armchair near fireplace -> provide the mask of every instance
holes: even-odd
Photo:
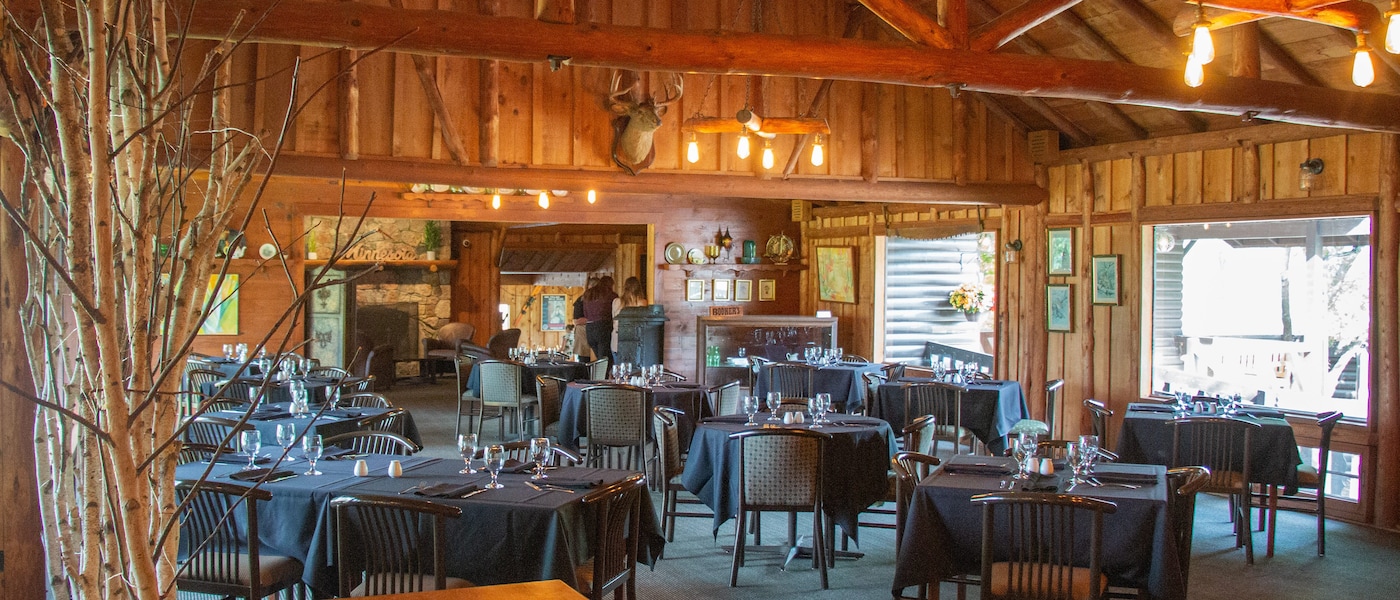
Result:
[[[363,332],[359,332],[356,336],[356,348],[349,369],[352,375],[364,377],[374,376],[373,391],[380,391],[391,388],[396,377],[395,368],[395,352],[392,344],[380,344],[376,345],[371,337]]]
[[[450,372],[453,368],[455,359],[458,354],[467,353],[466,349],[474,346],[472,340],[475,330],[475,326],[467,323],[459,322],[450,322],[439,328],[435,338],[422,338],[422,358],[427,359],[423,364],[423,368],[432,370],[433,375]]]

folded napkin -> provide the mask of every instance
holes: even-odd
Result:
[[[530,473],[535,469],[536,463],[532,461],[523,463],[515,460],[507,460],[502,470],[503,473],[520,474]]]
[[[269,408],[255,411],[251,414],[250,418],[260,420],[276,420],[290,417],[291,415],[286,409],[278,408]]]
[[[1239,410],[1243,414],[1263,418],[1285,418],[1285,416],[1282,412],[1270,409],[1249,408]]]
[[[321,460],[339,460],[357,457],[358,455],[355,450],[351,448],[337,447],[333,446],[324,448],[322,454]]]
[[[601,486],[603,482],[602,478],[594,479],[579,479],[559,478],[551,476],[539,483],[560,487],[574,489],[591,489]]]
[[[416,495],[429,497],[444,498],[456,498],[466,494],[480,489],[478,485],[474,484],[461,484],[450,482],[444,482],[420,488],[414,492]]]
[[[1101,482],[1110,483],[1142,484],[1149,485],[1157,483],[1157,476],[1152,473],[1130,472],[1112,472],[1114,471],[1102,472],[1096,471],[1091,474],[1092,478]]]
[[[248,464],[248,459],[246,454],[234,453],[223,453],[214,462],[225,464]],[[258,456],[253,463],[258,464],[264,464],[272,461],[271,457],[262,456]]]
[[[350,418],[360,418],[366,414],[362,411],[350,409],[351,410],[343,409],[337,409],[335,410],[327,410],[324,415],[328,416]]]
[[[1130,405],[1130,410],[1157,413],[1171,413],[1175,412],[1174,406],[1160,404],[1138,403],[1134,403]]]
[[[1022,491],[1033,492],[1057,492],[1059,488],[1060,478],[1056,475],[1044,475],[1032,473],[1026,481],[1021,487]]]
[[[1009,464],[993,463],[958,463],[948,462],[943,467],[943,471],[953,474],[988,475],[997,476],[1009,474],[1014,471],[1014,467]]]
[[[230,478],[239,481],[261,481],[265,480],[274,481],[286,477],[294,476],[295,472],[288,470],[275,471],[271,468],[257,468],[255,469],[239,471],[229,475]]]

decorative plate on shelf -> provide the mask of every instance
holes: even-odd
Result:
[[[685,258],[685,249],[681,244],[673,242],[665,247],[664,257],[667,263],[672,264],[678,264],[683,262]]]
[[[265,243],[259,247],[259,256],[265,259],[269,260],[273,258],[278,254],[276,246],[271,243]]]
[[[792,258],[795,248],[793,240],[784,234],[780,233],[779,235],[771,236],[766,245],[766,256],[778,265],[784,265]]]
[[[692,264],[705,264],[707,259],[706,258],[703,249],[699,248],[692,248],[687,255],[688,261]]]

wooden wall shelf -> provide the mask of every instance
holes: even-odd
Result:
[[[751,272],[779,272],[785,274],[789,272],[799,272],[807,269],[806,264],[794,263],[783,265],[768,263],[751,264],[721,263],[692,264],[688,263],[659,263],[657,266],[659,270],[668,271],[683,271],[688,276],[697,273],[708,273],[728,271],[736,274]]]
[[[376,264],[382,264],[387,268],[426,268],[433,272],[439,269],[455,269],[458,264],[458,260],[388,260],[384,261],[362,260],[341,260],[336,263],[337,266],[351,268],[372,266]],[[303,261],[306,267],[318,267],[325,266],[328,262],[327,260],[320,259]]]

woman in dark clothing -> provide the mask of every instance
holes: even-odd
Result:
[[[588,322],[585,327],[588,344],[594,355],[595,359],[606,358],[610,368],[612,364],[611,347],[611,337],[613,325],[612,314],[612,304],[617,295],[613,290],[614,280],[609,276],[604,276],[582,295],[584,316]]]

